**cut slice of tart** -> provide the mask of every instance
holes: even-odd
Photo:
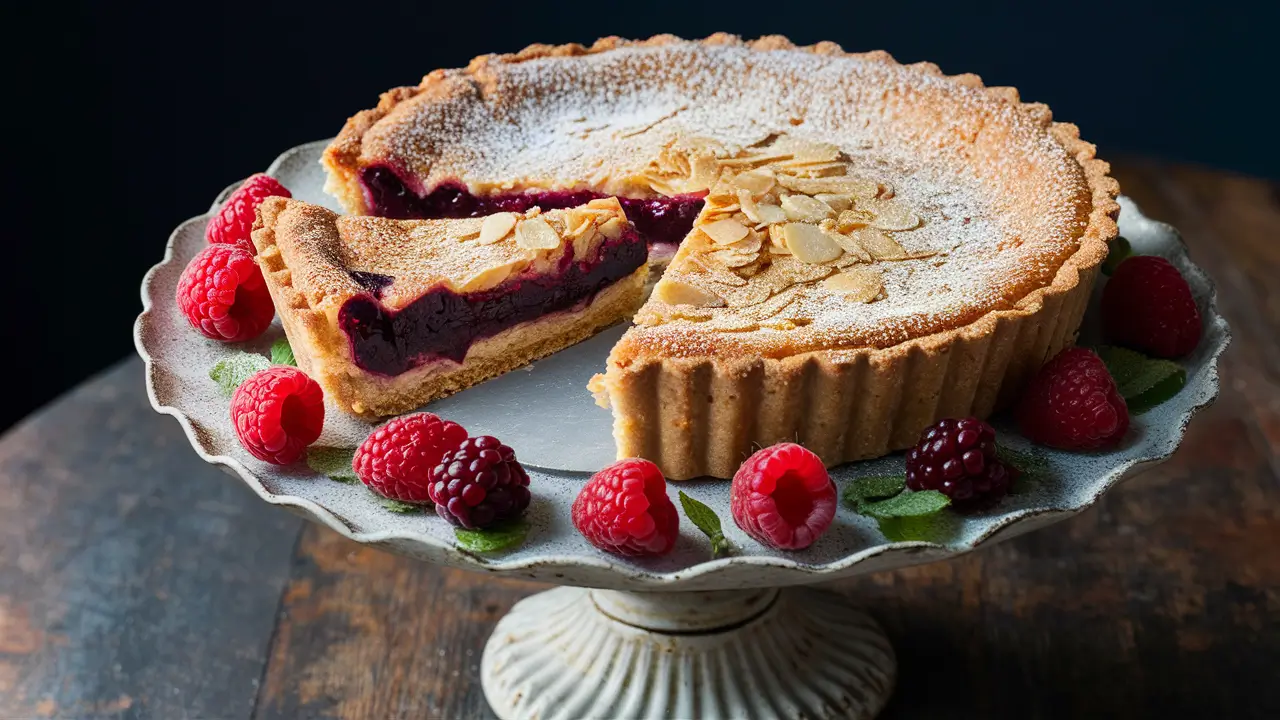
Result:
[[[544,212],[535,207],[520,213],[504,212],[474,219],[404,220],[338,215],[325,208],[292,199],[273,197],[262,203],[252,236],[264,275],[300,367],[323,386],[329,398],[353,414],[373,418],[405,412],[574,344],[633,314],[641,302],[647,271],[645,245],[615,199],[594,199],[579,207]]]
[[[669,478],[730,477],[752,449],[785,440],[800,441],[832,465],[911,446],[922,429],[943,417],[989,414],[1012,401],[1030,372],[1075,338],[1098,268],[1116,231],[1118,186],[1074,126],[1055,122],[1046,106],[1021,102],[1013,88],[988,88],[974,75],[945,76],[933,64],[900,65],[884,52],[849,54],[831,42],[801,48],[776,35],[749,42],[722,33],[697,42],[662,36],[636,42],[607,37],[592,45],[532,46],[517,54],[479,56],[465,69],[434,71],[415,87],[392,89],[375,108],[356,114],[324,153],[329,189],[352,213],[449,216],[618,195],[655,251],[686,235],[666,274],[592,387],[613,412],[619,456],[652,458]],[[657,232],[638,219],[645,208],[667,223]]]

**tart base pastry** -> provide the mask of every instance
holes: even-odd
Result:
[[[1094,280],[1116,228],[1118,186],[1073,125],[1056,123],[1044,105],[1023,103],[1013,88],[988,88],[974,75],[945,76],[933,64],[900,65],[883,52],[848,54],[830,42],[801,48],[776,35],[749,42],[722,33],[694,43],[665,35],[637,42],[606,38],[592,45],[532,46],[517,54],[478,57],[466,69],[434,71],[416,87],[393,89],[375,108],[355,115],[324,155],[331,190],[353,213],[470,214],[499,207],[613,196],[668,221],[660,233],[689,233],[591,389],[613,411],[619,456],[651,458],[670,479],[730,475],[754,449],[784,440],[802,442],[831,466],[911,446],[922,429],[943,417],[989,414],[1011,402],[1031,372],[1075,338]]]

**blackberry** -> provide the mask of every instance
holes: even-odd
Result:
[[[514,451],[492,436],[480,436],[467,439],[454,449],[445,453],[431,473],[428,493],[439,515],[453,524],[469,529],[482,529],[500,521],[515,518],[522,514],[530,503],[529,476],[515,458]]]
[[[1007,494],[1014,478],[1015,471],[999,460],[996,453],[995,430],[987,423],[971,417],[961,419],[945,419],[926,429],[915,447],[908,451],[906,458],[906,484],[912,490],[936,490],[948,496],[958,510],[973,510],[993,505]]]

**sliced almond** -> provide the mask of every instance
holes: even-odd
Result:
[[[847,255],[851,256],[860,262],[871,262],[874,258],[852,237],[827,228],[821,228],[825,235],[841,248]]]
[[[739,287],[747,284],[747,280],[729,271],[727,267],[719,262],[719,258],[714,254],[692,256],[691,260],[703,270],[708,278],[717,283],[733,287]]]
[[[756,210],[760,223],[771,225],[786,222],[788,218],[786,213],[780,206],[767,203],[760,203],[756,206]]]
[[[749,229],[738,221],[730,218],[720,220],[701,226],[701,230],[705,233],[716,243],[722,245],[727,245],[741,240],[747,236]]]
[[[562,244],[559,236],[546,220],[541,217],[535,217],[520,222],[516,227],[516,242],[519,246],[533,250],[547,250],[557,248]]]
[[[831,207],[820,201],[805,195],[790,195],[781,199],[781,207],[788,219],[794,221],[811,222],[815,223],[832,216],[835,214]]]
[[[750,254],[754,255],[759,252],[762,242],[762,238],[760,234],[751,230],[746,237],[730,245],[729,248],[741,253]]]
[[[696,307],[723,307],[725,304],[724,300],[710,291],[682,281],[671,279],[662,279],[655,288],[654,295],[662,302],[673,305],[688,305]]]
[[[738,174],[732,178],[732,184],[742,190],[746,190],[752,195],[757,197],[769,191],[776,183],[773,173],[767,170],[758,169]]]
[[[792,253],[787,249],[785,237],[783,233],[784,224],[774,224],[769,226],[768,233],[772,253],[789,255]]]
[[[837,213],[851,209],[854,202],[853,196],[847,194],[821,193],[814,196],[815,199],[824,203]]]
[[[478,292],[490,289],[502,283],[511,275],[527,266],[529,262],[527,258],[515,258],[502,264],[485,269],[476,273],[466,280],[458,289],[462,293]]]
[[[691,190],[709,189],[719,177],[719,164],[714,156],[707,154],[700,154],[690,158],[690,171],[689,184]]]
[[[876,228],[868,227],[854,231],[850,236],[877,260],[903,260],[909,257],[904,248],[889,235]]]
[[[728,307],[739,308],[754,306],[767,301],[774,293],[773,289],[768,283],[754,282],[748,283],[744,280],[743,285],[725,289],[724,297]]]
[[[867,226],[873,217],[870,212],[859,210],[844,210],[839,213],[836,222],[836,231],[843,233],[850,233],[856,230]]]
[[[495,243],[505,238],[515,226],[517,221],[517,214],[504,212],[485,217],[480,226],[478,244],[485,245]]]
[[[743,214],[746,215],[749,221],[755,224],[761,224],[762,222],[759,216],[757,206],[750,191],[745,189],[738,189],[739,203]]]
[[[821,283],[822,287],[831,292],[843,295],[847,299],[857,302],[865,303],[870,302],[878,297],[883,287],[883,281],[880,273],[872,269],[859,266],[853,266],[845,269],[839,273],[828,278]]]
[[[814,264],[826,262],[837,259],[844,251],[818,227],[810,224],[793,222],[783,226],[783,236],[787,247],[796,258],[802,262]]]
[[[620,237],[627,228],[628,223],[624,218],[615,216],[602,223],[598,229],[604,236],[610,239],[616,239]]]
[[[875,215],[870,224],[874,227],[884,230],[901,231],[915,229],[920,223],[920,218],[903,202],[896,200],[880,200],[859,206],[868,210]]]
[[[738,268],[749,264],[753,262],[758,258],[758,254],[752,253],[748,254],[726,249],[726,250],[717,251],[707,254],[711,257],[718,263],[727,268]]]
[[[779,174],[777,178],[778,183],[789,190],[812,195],[822,193],[833,193],[848,194],[863,198],[874,198],[879,190],[879,183],[855,177],[843,176],[836,177],[806,178]]]
[[[794,162],[831,162],[837,160],[841,154],[838,147],[832,144],[798,139],[794,137],[782,137],[770,148],[776,151],[790,152]]]

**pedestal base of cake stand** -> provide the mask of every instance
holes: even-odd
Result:
[[[879,624],[837,594],[805,588],[696,592],[624,592],[563,587],[538,594],[519,602],[499,623],[485,647],[481,669],[484,692],[494,712],[503,720],[605,718],[872,718],[882,709],[894,687],[897,660]]]

